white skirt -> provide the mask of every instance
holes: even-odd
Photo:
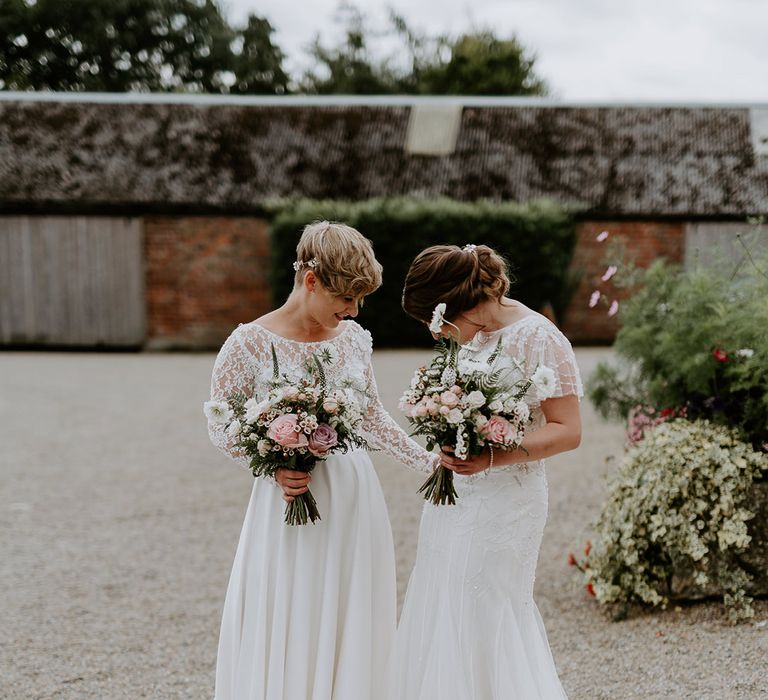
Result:
[[[392,669],[392,700],[561,700],[566,697],[558,678],[542,621],[533,599],[535,570],[547,512],[547,486],[542,464],[531,463],[527,472],[516,469],[469,477],[454,477],[459,498],[455,506],[425,505],[421,522],[416,564],[411,576],[398,630]]]
[[[226,595],[217,658],[215,700],[373,700],[385,697],[386,667],[394,638],[396,615],[395,559],[391,529],[381,488],[368,454],[362,450],[331,457],[315,468],[310,488],[316,499],[322,519],[313,524],[290,526],[283,524],[284,503],[281,490],[263,479],[256,479],[245,518]]]

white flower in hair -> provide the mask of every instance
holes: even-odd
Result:
[[[439,335],[445,322],[444,316],[447,308],[445,303],[439,303],[434,309],[431,321],[429,325],[429,330],[433,333]]]
[[[462,248],[463,252],[474,253],[476,252],[477,246],[478,245],[472,244],[467,244]]]
[[[297,272],[305,266],[313,269],[319,265],[319,261],[315,258],[313,258],[308,261],[295,261],[293,264],[293,269]]]

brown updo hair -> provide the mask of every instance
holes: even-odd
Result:
[[[406,313],[420,321],[427,322],[431,320],[435,306],[440,303],[446,303],[445,319],[451,320],[489,299],[501,300],[509,291],[510,281],[507,263],[501,255],[486,245],[461,248],[455,245],[435,245],[424,250],[416,256],[407,273],[402,298],[402,306]]]

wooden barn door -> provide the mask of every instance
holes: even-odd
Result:
[[[145,342],[145,306],[141,220],[129,218],[83,217],[3,216],[0,220],[0,345],[100,346],[139,347]]]

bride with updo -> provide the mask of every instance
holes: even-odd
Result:
[[[416,562],[409,584],[397,634],[391,700],[557,700],[565,698],[533,594],[536,565],[547,513],[545,458],[578,447],[581,433],[579,399],[583,393],[579,370],[570,343],[550,321],[507,295],[511,283],[503,259],[488,246],[432,246],[417,255],[407,274],[403,295],[403,309],[428,327],[437,304],[445,304],[445,323],[440,330],[442,335],[458,335],[462,345],[459,357],[485,363],[500,341],[503,355],[522,364],[529,376],[540,364],[555,370],[554,393],[547,399],[526,398],[533,420],[519,449],[504,451],[486,449],[482,454],[462,460],[453,455],[452,446],[443,446],[442,464],[455,472],[456,505],[425,504],[421,521]]]

